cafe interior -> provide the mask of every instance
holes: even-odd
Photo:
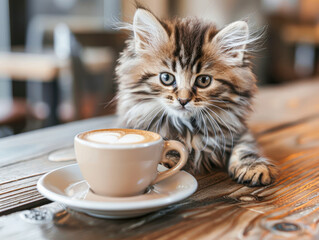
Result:
[[[119,30],[117,26],[122,22],[131,22],[135,9],[135,1],[125,0],[54,0],[50,1],[34,0],[1,0],[0,6],[0,138],[51,126],[104,115],[115,114],[117,101],[113,101],[117,87],[114,77],[114,71],[119,54],[125,46],[125,41],[131,33]],[[175,17],[196,16],[215,22],[219,29],[235,20],[246,20],[257,30],[263,29],[263,37],[254,60],[254,72],[257,76],[259,87],[278,86],[316,82],[319,74],[319,0],[227,0],[223,1],[215,0],[160,0],[144,0],[139,2],[145,5],[160,17]]]

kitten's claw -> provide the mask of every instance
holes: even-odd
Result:
[[[255,186],[264,186],[273,183],[278,173],[278,172],[277,168],[272,164],[264,161],[262,162],[256,162],[248,164],[239,164],[237,165],[233,164],[233,165],[229,167],[229,174],[233,179],[239,183],[247,185],[252,187]]]

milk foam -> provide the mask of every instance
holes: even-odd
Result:
[[[146,138],[142,135],[136,134],[122,134],[118,132],[96,132],[92,134],[90,134],[87,136],[87,140],[96,142],[100,143],[117,144],[133,143],[137,143],[142,141]]]

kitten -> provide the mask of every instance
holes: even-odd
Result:
[[[245,121],[251,109],[252,98],[256,90],[256,80],[250,65],[247,45],[253,43],[256,39],[250,37],[247,23],[243,21],[235,22],[218,31],[214,24],[204,22],[196,18],[189,18],[169,20],[158,20],[149,10],[139,7],[136,11],[131,29],[135,35],[127,41],[127,47],[121,54],[116,71],[119,86],[117,110],[126,127],[142,129],[157,132],[166,139],[175,139],[184,143],[190,152],[190,156],[186,169],[192,173],[210,171],[215,167],[222,167],[227,168],[229,175],[239,183],[243,183],[250,186],[267,185],[274,181],[277,171],[275,166],[266,158],[261,156],[257,148],[255,140],[247,128]]]

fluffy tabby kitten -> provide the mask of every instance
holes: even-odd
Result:
[[[158,20],[149,10],[139,7],[136,11],[131,29],[135,35],[127,41],[127,47],[121,54],[116,71],[119,86],[118,95],[118,113],[126,126],[130,128],[144,129],[157,132],[165,138],[179,140],[186,145],[190,153],[187,170],[193,172],[200,172],[209,171],[215,167],[222,167],[227,168],[229,175],[238,182],[253,186],[270,184],[274,180],[276,173],[276,167],[266,158],[261,156],[257,148],[255,140],[247,128],[245,121],[251,109],[251,100],[256,90],[255,77],[251,70],[249,59],[249,52],[247,46],[255,40],[250,37],[247,23],[243,21],[237,21],[220,30],[216,29],[215,25],[196,18],[188,18],[169,20]]]

